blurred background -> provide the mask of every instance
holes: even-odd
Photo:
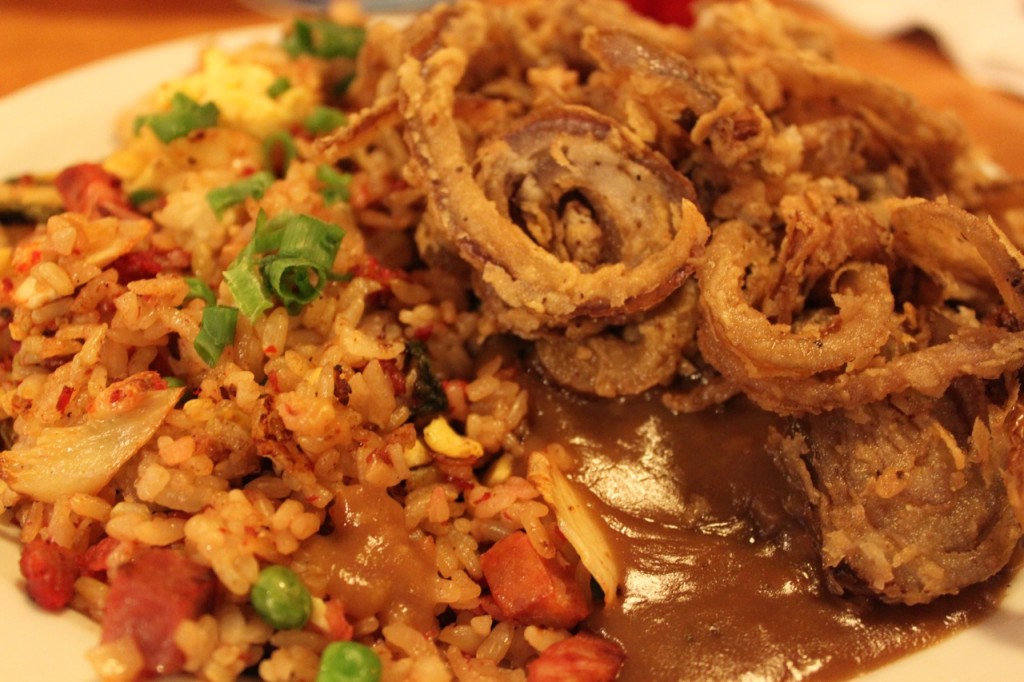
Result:
[[[1024,150],[1004,132],[1017,129],[1024,115],[1024,3],[1019,0],[982,0],[972,3],[949,0],[771,0],[801,14],[827,22],[835,29],[838,59],[860,70],[882,75],[904,87],[932,107],[956,111],[967,123],[973,135],[1005,166],[1024,176]],[[41,80],[92,61],[172,39],[203,33],[264,24],[296,11],[309,11],[323,5],[326,0],[31,0],[0,0],[0,98]],[[639,11],[666,22],[691,22],[691,0],[626,0]],[[433,0],[362,0],[371,12],[392,13],[429,6]]]

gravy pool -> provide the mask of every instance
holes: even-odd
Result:
[[[986,583],[924,606],[890,606],[856,596],[837,597],[824,588],[814,536],[783,508],[792,493],[764,450],[765,435],[777,418],[744,403],[732,403],[724,410],[693,415],[673,415],[654,396],[612,401],[580,398],[538,383],[530,388],[533,412],[531,439],[564,444],[579,466],[570,476],[590,492],[593,503],[612,531],[609,538],[625,570],[623,592],[613,605],[595,611],[586,626],[624,645],[628,657],[619,679],[623,682],[683,680],[843,680],[930,645],[994,612],[1013,571],[1006,571]]]

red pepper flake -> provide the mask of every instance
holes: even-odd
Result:
[[[371,451],[367,457],[367,463],[371,463],[376,460],[384,463],[388,465],[393,465],[393,461],[390,455],[385,448],[381,447]]]
[[[399,368],[396,361],[392,359],[380,361],[380,366],[391,383],[393,391],[396,396],[401,396],[406,394],[407,386],[406,377]]]
[[[354,175],[349,187],[350,193],[350,205],[356,209],[361,209],[370,205],[375,198],[370,192],[366,174],[358,173]]]
[[[277,346],[272,344],[267,346],[263,350],[264,355],[269,356],[275,356],[278,352]]]
[[[19,260],[15,265],[15,270],[18,272],[23,274],[28,272],[33,266],[41,261],[42,257],[41,251],[37,250],[32,250],[24,258]]]
[[[62,387],[61,392],[57,399],[56,406],[57,411],[62,412],[66,409],[74,393],[73,387],[66,385]]]
[[[448,379],[442,381],[442,385],[448,404],[448,412],[450,417],[459,421],[463,421],[468,414],[469,408],[466,393],[467,381],[462,379]]]
[[[427,341],[433,335],[434,329],[434,324],[427,324],[413,330],[413,338],[420,341]]]
[[[276,394],[281,392],[278,375],[276,371],[272,371],[268,373],[267,378],[268,383],[272,389]]]
[[[389,290],[391,282],[396,279],[407,280],[409,275],[402,270],[383,266],[374,256],[366,256],[362,262],[356,265],[352,272],[353,275],[370,279],[379,283]]]
[[[478,485],[473,470],[473,465],[477,460],[454,459],[448,458],[432,453],[435,465],[444,480],[453,484],[463,493],[467,493]]]

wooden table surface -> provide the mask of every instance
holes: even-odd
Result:
[[[45,78],[101,58],[159,42],[203,32],[250,26],[271,21],[273,17],[234,0],[172,0],[163,3],[150,0],[0,0],[0,97]],[[931,43],[920,36],[882,41],[872,41],[840,26],[835,26],[839,59],[864,71],[882,75],[907,88],[930,106],[954,111],[964,120],[975,139],[1012,173],[1024,176],[1024,130],[1024,101],[975,85],[959,74]],[[776,0],[781,4],[795,7],[795,0]],[[799,10],[812,17],[823,18],[808,10]]]

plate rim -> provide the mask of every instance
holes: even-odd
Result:
[[[0,635],[6,634],[19,644],[0,658],[0,679],[32,679],[42,673],[49,677],[59,673],[67,682],[95,678],[84,653],[98,642],[99,625],[73,610],[56,615],[44,611],[28,600],[17,565],[21,545],[6,531],[10,529],[9,513],[0,515],[0,574],[0,611],[7,626],[0,626]],[[1020,678],[1014,669],[1024,667],[1024,587],[1020,571],[1011,580],[996,611],[981,622],[952,635],[935,644],[856,677],[863,682],[902,682],[910,676],[930,675],[929,679],[956,682],[974,680],[980,675],[993,682]],[[178,69],[167,76],[156,74],[125,89],[119,100],[129,106],[167,79],[183,75],[190,59],[195,65],[204,46],[216,46],[230,49],[281,34],[285,21],[270,21],[236,28],[202,32],[127,50],[56,73],[0,97],[0,130],[16,130],[16,119],[41,105],[49,105],[88,84],[132,68],[133,63],[168,60],[165,70]],[[0,140],[0,179],[28,172],[47,172],[60,170],[56,163],[48,167],[17,167],[26,143],[15,145],[9,137]],[[107,153],[115,142],[116,118],[123,109],[110,100],[97,109],[106,109]],[[65,650],[67,655],[53,656],[54,634],[75,639]],[[35,668],[38,662],[73,667],[56,670]],[[36,628],[42,628],[40,637],[31,635]],[[76,159],[66,158],[60,164],[74,163]],[[993,666],[992,671],[978,666]],[[89,124],[101,127],[97,120]]]

